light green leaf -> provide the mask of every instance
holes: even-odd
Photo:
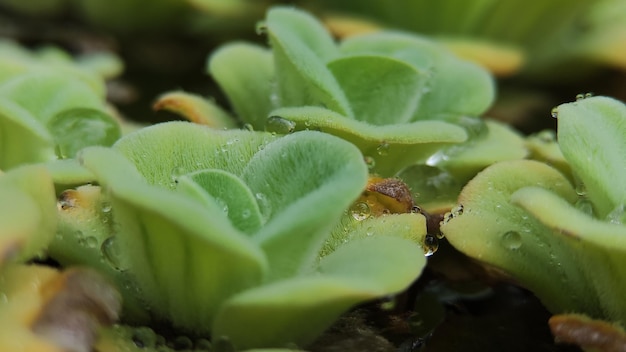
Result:
[[[181,181],[188,179],[200,186],[205,193],[212,199],[218,210],[226,213],[234,226],[241,231],[248,234],[253,234],[261,227],[263,223],[260,210],[254,195],[248,187],[241,179],[234,175],[225,171],[212,169],[214,170],[203,170],[188,174],[180,178],[178,188],[181,186]]]
[[[0,97],[0,169],[7,170],[28,162],[37,162],[51,160],[55,158],[54,145],[51,135],[37,120],[32,114],[12,101]]]
[[[341,45],[341,49],[344,54],[358,55],[386,55],[408,63],[415,67],[422,72],[429,72],[427,81],[422,84],[420,103],[414,111],[411,121],[421,120],[444,119],[460,115],[466,115],[477,116],[483,113],[493,102],[495,95],[495,86],[492,78],[486,70],[470,62],[458,59],[444,47],[432,41],[418,36],[399,33],[387,32],[359,36],[345,40]]]
[[[343,90],[349,102],[355,117],[360,121],[380,126],[391,124],[409,122],[421,98],[421,90],[427,79],[428,72],[419,71],[410,65],[396,59],[382,56],[347,56],[329,62],[328,67]]]
[[[569,307],[568,311],[576,310],[602,318],[618,321],[626,321],[626,303],[623,298],[626,291],[626,282],[620,278],[626,277],[626,225],[600,221],[581,211],[557,195],[544,189],[536,187],[526,187],[515,192],[511,199],[513,203],[520,206],[545,225],[552,231],[552,235],[560,238],[563,246],[569,247],[571,257],[580,263],[578,267],[581,272],[578,280],[591,283],[591,287],[582,287],[594,291],[585,291],[567,292],[582,297],[587,297],[587,305],[583,307]],[[550,300],[558,300],[560,297],[551,297]]]
[[[90,108],[103,111],[103,97],[93,90],[83,82],[73,77],[51,72],[31,72],[14,77],[0,85],[0,96],[13,101],[27,110],[41,123],[46,124],[52,117],[61,112],[73,108]]]
[[[437,166],[451,173],[458,179],[464,181],[468,181],[481,170],[488,166],[500,161],[520,159],[525,158],[528,152],[525,146],[525,142],[521,135],[506,125],[493,120],[486,120],[486,126],[487,132],[485,136],[481,138],[476,138],[465,143],[452,146],[442,150],[428,161],[428,165]]]
[[[217,82],[225,93],[236,114],[243,122],[251,124],[256,130],[264,130],[265,121],[273,105],[272,98],[275,72],[272,55],[269,50],[255,45],[244,43],[232,43],[219,48],[210,56],[207,67],[209,72]]]
[[[276,137],[268,133],[252,133],[248,131],[234,130],[225,131],[212,129],[186,122],[169,122],[142,129],[121,139],[113,147],[120,151],[130,160],[145,179],[151,184],[173,189],[175,188],[177,178],[188,173],[206,169],[220,169],[239,176],[251,157]]]
[[[424,216],[416,213],[398,214],[391,214],[377,217],[367,215],[368,217],[362,220],[357,220],[349,210],[342,218],[340,222],[333,230],[331,235],[326,241],[322,249],[319,254],[320,257],[324,257],[343,245],[354,240],[371,237],[386,236],[391,236],[403,238],[411,240],[416,243],[422,243],[427,232],[426,224],[426,220]]]
[[[367,168],[359,151],[352,145],[333,136],[311,131],[303,131],[279,139],[269,144],[255,155],[243,171],[241,177],[256,197],[262,215],[267,223],[254,238],[267,254],[270,262],[272,280],[293,275],[309,267],[316,256],[325,236],[351,202],[355,200],[364,188],[367,180]]]
[[[420,274],[425,264],[425,259],[421,247],[410,240],[388,236],[359,239],[348,243],[322,259],[319,265],[319,274],[297,277],[249,290],[235,296],[224,305],[217,318],[213,328],[214,336],[224,336],[231,340],[237,348],[260,347],[280,347],[290,343],[302,345],[310,342],[332,323],[341,314],[358,303],[386,295],[397,293],[409,286]]]
[[[614,99],[605,97],[593,97],[561,105],[558,108],[558,141],[563,154],[585,186],[588,198],[592,201],[599,217],[604,219],[613,209],[626,203],[626,136],[626,105]]]
[[[392,176],[406,166],[425,160],[431,155],[444,146],[451,143],[460,143],[467,139],[467,132],[461,127],[441,121],[420,121],[404,124],[393,124],[381,126],[376,126],[351,119],[329,110],[317,107],[282,108],[273,111],[271,115],[295,122],[294,130],[314,129],[337,136],[350,142],[358,147],[363,155],[374,160],[372,171],[384,176]]]
[[[24,166],[0,175],[0,225],[0,268],[7,262],[26,261],[42,253],[54,236],[57,223],[56,212],[56,201],[53,183],[47,170],[41,166]]]
[[[87,108],[73,108],[59,113],[52,117],[48,122],[48,128],[55,140],[57,156],[60,158],[70,158],[75,156],[77,152],[85,147],[98,145],[103,146],[111,146],[121,135],[120,126],[108,115],[99,110]]]
[[[544,188],[557,194],[569,203],[574,203],[577,198],[576,193],[566,178],[556,170],[539,162],[526,160],[495,163],[480,173],[466,185],[459,197],[459,205],[442,223],[441,230],[452,245],[464,253],[485,263],[506,272],[535,293],[549,309],[555,312],[569,311],[576,308],[593,307],[596,303],[592,301],[598,298],[580,292],[594,292],[592,284],[581,278],[582,266],[587,265],[585,261],[581,261],[563,241],[562,236],[555,236],[551,230],[523,209],[511,204],[511,196],[520,189],[531,186]]]
[[[118,152],[98,147],[91,147],[80,153],[84,166],[96,175],[98,180],[109,192],[115,220],[121,230],[116,236],[119,246],[119,261],[122,267],[132,267],[132,274],[140,294],[154,314],[162,319],[169,319],[177,326],[204,332],[208,331],[217,308],[227,297],[246,288],[257,285],[264,276],[266,269],[265,256],[245,235],[237,231],[225,217],[208,217],[203,206],[199,203],[180,194],[144,183],[132,164]]]
[[[276,73],[280,106],[300,106],[307,105],[324,106],[345,116],[352,116],[353,114],[343,91],[325,64],[337,55],[337,51],[328,32],[311,16],[303,12],[286,8],[274,8],[268,11],[266,24],[274,55],[275,67],[280,68]]]

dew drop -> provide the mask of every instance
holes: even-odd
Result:
[[[228,214],[229,210],[229,206],[228,205],[224,200],[220,198],[216,198],[216,201],[217,203],[225,214]]]
[[[552,118],[558,118],[558,107],[554,107],[553,109],[552,107],[551,114]]]
[[[578,182],[575,187],[575,190],[578,196],[586,196],[587,193],[585,185],[581,182]]]
[[[174,167],[171,171],[171,178],[172,182],[177,183],[179,177],[185,174],[185,170],[183,167],[177,166],[179,167]]]
[[[507,248],[511,250],[516,250],[520,248],[522,244],[522,240],[521,236],[518,232],[514,231],[508,231],[502,235],[502,244]]]
[[[296,123],[278,116],[272,116],[267,119],[266,126],[266,130],[270,132],[281,134],[288,134],[294,132],[296,127]]]
[[[377,148],[376,150],[377,154],[381,156],[385,156],[388,155],[389,149],[389,144],[385,142],[382,142]]]
[[[255,31],[257,35],[263,35],[267,33],[268,28],[266,22],[262,21],[261,21],[257,23],[255,27]]]
[[[590,92],[586,92],[588,93],[585,93],[584,98],[588,98],[593,97],[594,93]]]
[[[364,160],[368,168],[369,169],[373,169],[375,166],[376,162],[374,158],[370,156],[366,156],[365,155]]]
[[[362,221],[370,217],[371,213],[371,210],[367,203],[363,202],[357,202],[351,207],[350,212],[353,218],[358,221]]]
[[[594,216],[593,204],[588,199],[583,197],[584,198],[580,198],[575,202],[574,206],[580,211],[590,216]]]
[[[97,237],[89,236],[85,238],[84,239],[84,245],[89,248],[93,248],[97,247],[98,243]]]
[[[585,94],[579,93],[581,94],[577,94],[575,97],[576,101],[579,101],[584,99],[585,98]]]
[[[246,209],[242,211],[242,217],[243,219],[247,219],[251,216],[251,212],[250,209]]]
[[[424,244],[424,255],[427,257],[431,256],[437,251],[439,246],[439,242],[436,236],[429,234],[425,234],[423,246]]]
[[[259,206],[259,208],[264,215],[268,215],[271,214],[271,205],[267,197],[264,193],[257,193],[256,192],[255,197]]]
[[[606,216],[606,220],[610,223],[615,224],[622,224],[626,223],[626,206],[625,204],[621,204],[616,207]]]
[[[421,214],[423,210],[422,209],[422,208],[416,205],[415,205],[411,207],[411,213],[417,213]]]
[[[151,329],[147,327],[138,327],[134,332],[131,338],[134,344],[139,348],[144,348],[151,349],[155,347],[157,340],[157,336],[155,332]]]
[[[254,131],[254,128],[252,124],[247,123],[243,125],[243,130],[252,131]]]
[[[101,205],[101,210],[103,213],[107,213],[111,212],[112,208],[111,204],[107,202],[103,202]]]
[[[120,256],[118,245],[114,235],[104,240],[101,246],[101,253],[103,257],[110,266],[117,270],[122,270],[120,265],[119,254]]]

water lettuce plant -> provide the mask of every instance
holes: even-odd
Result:
[[[27,163],[43,162],[63,158],[72,158],[80,148],[90,145],[111,145],[120,135],[120,128],[104,98],[105,92],[103,74],[112,74],[116,71],[114,59],[105,58],[90,60],[85,59],[83,67],[74,61],[66,54],[60,50],[51,48],[34,53],[28,52],[12,42],[1,42],[0,47],[0,130],[0,169],[5,170]]]
[[[557,141],[563,156],[570,168],[572,174],[568,175],[544,163],[530,160],[512,161],[494,164],[483,171],[467,184],[461,193],[458,205],[445,219],[441,228],[452,245],[468,255],[504,272],[516,281],[532,290],[553,313],[574,312],[623,324],[626,320],[626,309],[623,298],[626,291],[624,267],[625,205],[626,195],[623,174],[626,167],[626,106],[617,100],[601,96],[584,98],[557,107],[552,113],[558,120]]]
[[[315,131],[304,131],[280,138],[270,133],[239,130],[219,130],[184,122],[171,122],[143,129],[122,138],[110,148],[90,147],[80,152],[79,161],[103,190],[83,187],[61,197],[62,229],[50,247],[50,256],[65,265],[86,264],[98,267],[120,285],[127,305],[125,318],[141,322],[148,318],[170,324],[187,333],[224,338],[238,348],[281,347],[288,343],[306,344],[315,337],[343,312],[356,303],[401,291],[419,275],[425,263],[422,246],[427,227],[422,215],[413,213],[373,218],[345,229],[344,240],[336,241],[320,256],[334,226],[365,187],[367,168],[358,149],[341,139]]]
[[[458,59],[441,46],[425,38],[398,33],[384,33],[349,39],[337,44],[323,26],[313,17],[299,10],[278,7],[268,11],[265,22],[259,25],[260,30],[268,35],[271,51],[251,43],[228,43],[211,56],[207,68],[227,95],[239,121],[256,129],[284,133],[308,129],[314,129],[341,137],[355,144],[368,159],[374,171],[388,177],[409,165],[424,160],[444,145],[463,142],[467,139],[467,134],[459,121],[463,116],[478,116],[486,110],[493,100],[494,88],[492,78],[485,70],[471,63]]]

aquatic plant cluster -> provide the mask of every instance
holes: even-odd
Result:
[[[172,91],[159,96],[154,109],[176,112],[183,120],[145,126],[125,120],[106,99],[106,80],[121,73],[123,63],[111,53],[74,57],[57,48],[30,50],[10,41],[0,42],[0,349],[4,351],[275,351],[305,349],[342,315],[357,305],[403,293],[418,279],[443,238],[462,253],[533,292],[553,314],[575,313],[551,324],[558,338],[592,348],[601,347],[588,336],[601,331],[626,341],[617,325],[626,323],[626,255],[626,105],[614,98],[584,94],[545,113],[557,120],[557,130],[525,136],[507,124],[484,116],[496,99],[496,82],[488,62],[463,60],[459,44],[406,32],[382,30],[372,23],[337,41],[328,29],[346,20],[324,23],[303,10],[280,6],[270,8],[256,29],[268,45],[240,41],[223,44],[209,55],[205,68],[227,98],[228,109],[212,99],[184,91]],[[216,1],[194,1],[196,6],[223,14],[243,11],[239,1],[221,9]],[[592,51],[591,38],[577,54],[594,52],[606,59],[606,50]],[[589,327],[587,333],[572,337],[575,322]],[[598,320],[616,324],[600,330]],[[180,14],[189,10],[177,4]],[[154,331],[170,331],[169,337]]]

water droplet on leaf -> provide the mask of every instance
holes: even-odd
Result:
[[[590,216],[594,216],[593,204],[586,198],[579,198],[574,205],[578,210]]]
[[[263,35],[267,33],[268,28],[266,22],[262,21],[261,21],[257,23],[255,27],[255,31],[257,35]]]
[[[371,213],[371,210],[367,203],[363,202],[357,202],[351,207],[350,212],[353,218],[358,221],[362,221],[370,217]]]
[[[439,246],[439,242],[436,236],[429,234],[427,234],[424,238],[423,249],[424,247],[424,255],[427,257],[431,256],[437,251]]]
[[[139,348],[145,348],[150,349],[155,347],[157,340],[157,336],[155,332],[151,329],[147,327],[138,327],[134,332],[132,336],[132,340],[135,345]]]
[[[266,131],[272,132],[280,134],[288,134],[294,132],[296,127],[296,123],[278,116],[272,116],[267,119],[266,125]]]
[[[385,142],[382,142],[377,148],[376,150],[377,154],[381,156],[385,156],[388,155],[389,149],[389,144]]]
[[[171,171],[171,180],[175,183],[177,183],[179,177],[185,174],[185,170],[183,167],[179,166],[178,167],[174,167]]]
[[[247,123],[243,125],[243,130],[252,131],[254,131],[254,128],[252,124]]]
[[[103,202],[101,205],[101,211],[104,213],[108,213],[110,212],[112,208],[111,204],[107,202]]]
[[[625,224],[626,222],[626,206],[625,204],[621,204],[616,207],[606,216],[606,220],[611,223],[614,224]]]
[[[120,259],[119,256],[120,254],[117,242],[114,235],[104,240],[101,246],[101,253],[103,257],[110,266],[117,270],[122,270],[120,263]]]
[[[98,242],[97,238],[92,236],[88,236],[81,239],[79,242],[82,245],[89,248],[94,248],[97,246]]]
[[[516,250],[520,248],[522,244],[522,240],[521,236],[518,232],[514,231],[508,231],[502,235],[502,244],[507,248],[511,250]]]
[[[554,118],[558,118],[558,107],[553,107],[555,108],[552,108],[551,112],[551,116]]]
[[[364,160],[368,168],[369,169],[373,169],[375,166],[376,162],[374,158],[370,156],[366,156],[365,155]]]

